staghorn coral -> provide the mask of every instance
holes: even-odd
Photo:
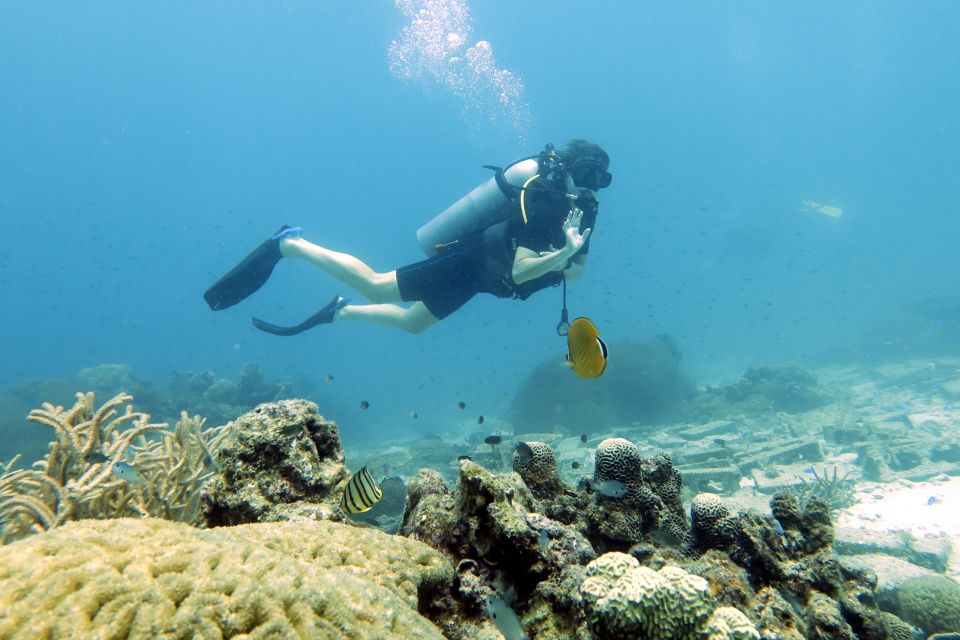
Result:
[[[199,505],[199,490],[215,465],[214,457],[224,434],[224,427],[203,430],[204,420],[184,413],[172,432],[165,424],[150,424],[148,414],[135,412],[129,403],[133,398],[126,394],[117,395],[94,412],[94,395],[77,393],[77,402],[69,411],[48,404],[30,414],[30,420],[53,427],[58,438],[50,444],[48,456],[30,469],[13,470],[13,461],[0,469],[0,521],[5,522],[0,538],[3,543],[74,520],[128,516],[154,516],[200,525],[202,521]],[[128,459],[143,482],[133,483],[115,477],[112,465]]]
[[[809,469],[813,476],[812,480],[802,476],[796,476],[800,481],[800,485],[793,489],[799,501],[800,506],[804,509],[813,497],[818,497],[827,503],[832,511],[837,511],[853,505],[856,501],[854,497],[856,482],[853,476],[853,470],[849,470],[839,477],[838,470],[834,465],[832,478],[825,466],[821,477],[811,465]]]
[[[138,492],[131,504],[142,514],[201,526],[205,523],[200,507],[200,497],[203,484],[212,477],[218,466],[216,459],[221,445],[228,433],[227,425],[204,430],[205,419],[197,416],[192,417],[184,410],[173,431],[165,430],[159,432],[159,442],[142,437],[131,448],[134,453],[134,464],[145,481],[142,491]]]
[[[166,428],[166,424],[150,424],[148,414],[135,412],[129,403],[133,397],[120,393],[95,410],[93,393],[78,393],[75,405],[69,410],[48,403],[29,414],[28,419],[52,427],[56,436],[45,459],[34,463],[31,469],[11,471],[8,467],[0,479],[0,517],[5,523],[0,538],[0,542],[6,542],[77,519],[138,514],[136,501],[137,489],[113,475],[113,465],[123,460],[134,439]],[[96,462],[98,454],[107,458],[105,462]],[[122,414],[119,408],[126,404]]]
[[[443,638],[434,626],[416,613],[421,597],[427,598],[451,581],[452,571],[442,556],[420,544],[374,531],[321,522],[254,524],[206,531],[153,518],[77,522],[0,548],[0,638],[28,638],[121,637],[130,638],[377,638],[400,637]]]
[[[715,611],[706,580],[674,566],[666,565],[658,571],[642,566],[631,556],[616,551],[601,556],[587,565],[580,591],[585,601],[591,630],[599,637],[615,640],[640,637],[650,640],[731,640],[760,638],[757,631],[745,616],[734,608],[722,607]]]

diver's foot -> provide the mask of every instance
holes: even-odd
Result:
[[[291,227],[286,225],[284,225],[278,232],[271,237],[271,239],[278,240],[289,238],[298,238],[302,236],[302,227],[296,226]]]
[[[279,246],[281,238],[299,236],[301,228],[284,225],[273,235],[259,246],[205,292],[203,296],[212,310],[223,310],[240,302],[263,286],[282,257]]]
[[[336,312],[343,308],[348,304],[349,300],[343,297],[338,295],[329,303],[316,313],[300,324],[286,327],[272,324],[257,318],[252,318],[252,322],[254,327],[262,331],[276,335],[285,336],[290,336],[298,334],[320,324],[328,324],[333,322]]]

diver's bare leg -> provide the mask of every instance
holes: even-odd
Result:
[[[280,242],[280,251],[283,256],[301,258],[318,266],[330,275],[358,292],[369,300],[379,303],[400,301],[401,297],[397,282],[396,271],[382,273],[376,272],[363,262],[351,255],[330,250],[299,237],[285,237]]]
[[[426,307],[422,302],[416,302],[408,308],[393,304],[347,305],[338,310],[334,316],[334,321],[339,322],[343,320],[360,320],[398,329],[415,334],[420,333],[439,321]]]

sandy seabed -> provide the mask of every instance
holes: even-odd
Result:
[[[945,537],[952,542],[953,550],[949,563],[948,574],[960,581],[960,477],[940,476],[929,481],[913,482],[902,480],[887,484],[877,483],[861,483],[856,494],[857,504],[843,511],[838,520],[838,526],[880,531],[905,531],[918,538],[931,537]]]

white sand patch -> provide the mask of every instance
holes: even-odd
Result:
[[[837,522],[838,526],[880,531],[905,531],[917,538],[944,537],[949,539],[953,546],[948,573],[955,577],[960,577],[960,477],[941,476],[930,481],[914,482],[903,480],[888,484],[874,483],[862,483],[858,485],[857,504],[841,512]]]

